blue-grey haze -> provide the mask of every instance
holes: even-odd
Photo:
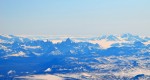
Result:
[[[143,35],[149,35],[150,33],[150,5],[150,0],[0,0],[0,33],[5,34],[28,34],[37,35],[41,34],[58,35],[91,35],[110,34],[114,34],[131,33]]]

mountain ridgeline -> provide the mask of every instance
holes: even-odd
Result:
[[[87,41],[76,42],[68,38],[65,40],[61,42],[57,43],[53,43],[49,40],[34,40],[27,38],[19,37],[11,35],[8,35],[11,37],[6,37],[1,35],[0,38],[1,43],[0,44],[0,53],[1,51],[0,57],[37,57],[42,56],[59,55],[96,55],[102,56],[117,55],[136,55],[141,54],[145,55],[149,54],[149,51],[146,51],[150,49],[150,44],[146,45],[142,42],[147,42],[150,40],[147,36],[145,39],[143,39],[138,36],[134,36],[130,34],[125,34],[120,37],[125,38],[126,41],[128,41],[128,43],[123,41],[118,43],[111,44],[111,47],[110,47],[106,49],[102,49],[100,44],[95,43],[91,43]],[[95,39],[102,40],[100,39],[105,39],[108,41],[115,41],[119,39],[115,36],[111,35],[109,36],[102,36],[99,38],[93,38]],[[143,50],[144,52],[144,53],[142,52]]]
[[[55,40],[49,40],[49,38],[45,39],[33,39],[25,37],[21,37],[12,35],[0,35],[0,79],[7,79],[9,80],[14,79],[18,80],[14,77],[20,76],[36,74],[46,74],[44,73],[53,74],[57,74],[62,75],[68,77],[67,74],[76,74],[87,73],[91,76],[88,76],[82,75],[74,78],[79,79],[113,79],[128,80],[141,77],[147,79],[150,75],[143,72],[138,74],[134,75],[131,77],[124,75],[123,76],[119,74],[119,77],[116,73],[122,72],[123,69],[126,74],[127,70],[135,71],[142,68],[142,70],[149,70],[150,72],[150,63],[149,65],[150,59],[150,37],[141,37],[136,35],[128,34],[124,34],[120,36],[112,35],[103,35],[99,37],[79,38],[68,38],[64,39],[59,42],[55,43],[53,41]],[[100,44],[108,45],[109,42],[109,47],[105,48]],[[91,77],[92,76],[95,76],[95,78]],[[101,74],[101,76],[98,75]],[[141,76],[138,75],[143,75]]]

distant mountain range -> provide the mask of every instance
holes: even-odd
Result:
[[[115,55],[116,53],[118,56],[120,51],[121,53],[123,49],[123,52],[128,51],[131,53],[137,54],[135,53],[138,52],[138,53],[144,50],[144,53],[149,52],[150,42],[150,38],[148,37],[141,37],[130,34],[124,34],[120,36],[108,35],[110,36],[103,35],[99,37],[95,38],[84,39],[80,40],[74,38],[72,41],[70,38],[65,39],[67,40],[62,40],[62,42],[57,43],[53,43],[54,39],[53,41],[48,40],[33,40],[29,38],[15,36],[13,35],[0,35],[0,47],[1,55],[0,57],[14,57],[18,56],[23,57],[37,56],[50,55],[71,55],[83,54],[92,53],[99,53],[103,52],[102,55],[106,55],[108,50],[113,50],[113,48],[118,49],[117,51],[109,51],[110,55]],[[113,43],[109,44],[109,47],[104,50],[102,46],[105,45],[106,44],[107,46],[107,42],[111,42]],[[104,41],[102,40],[104,40],[106,41],[102,43],[104,44],[102,45],[98,42]],[[131,51],[131,47],[135,49]],[[98,41],[94,43],[91,42],[94,41]]]
[[[74,73],[88,72],[101,73],[111,73],[113,77],[112,79],[117,79],[116,74],[115,72],[119,73],[122,68],[118,66],[121,65],[128,69],[139,68],[143,67],[142,70],[150,70],[150,58],[147,56],[150,56],[150,37],[146,36],[145,37],[129,34],[124,34],[119,36],[115,35],[104,35],[97,37],[91,37],[87,38],[83,37],[77,38],[79,37],[67,38],[52,38],[47,37],[46,39],[41,36],[40,39],[36,39],[25,37],[21,37],[13,35],[0,35],[0,63],[1,61],[0,68],[0,79],[11,79],[11,78],[15,79],[15,77],[19,76],[35,74],[46,74],[44,73],[53,74],[58,74],[60,75],[69,73],[73,74]],[[121,80],[131,79],[136,78],[140,76],[140,74],[138,74],[129,78],[129,77],[124,76],[124,79],[120,77]],[[86,79],[87,76],[83,75],[85,76],[76,77],[73,79]],[[108,79],[109,75],[104,76],[104,74],[101,78],[103,77],[103,79]],[[108,66],[115,66],[110,69],[106,69],[111,67],[106,66],[106,64],[110,64],[110,63],[112,64]],[[100,68],[96,68],[98,65],[105,66],[104,69],[99,67]],[[144,76],[145,79],[145,75],[149,77],[150,75],[144,74],[143,72],[142,78]],[[141,61],[146,61],[143,63],[138,63]],[[127,61],[123,60],[127,57]],[[142,57],[139,59],[134,57]],[[135,59],[132,60],[129,56]],[[107,60],[108,58],[112,61]],[[89,78],[92,79],[92,77]],[[117,57],[112,57],[115,56]]]

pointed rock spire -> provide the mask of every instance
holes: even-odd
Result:
[[[65,42],[68,43],[72,43],[73,41],[69,38],[67,38]]]

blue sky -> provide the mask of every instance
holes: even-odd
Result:
[[[143,35],[149,35],[150,33],[150,4],[150,0],[0,0],[0,33],[3,34],[22,34],[39,35],[43,34],[50,35],[91,35],[110,34],[114,34],[131,33]]]

